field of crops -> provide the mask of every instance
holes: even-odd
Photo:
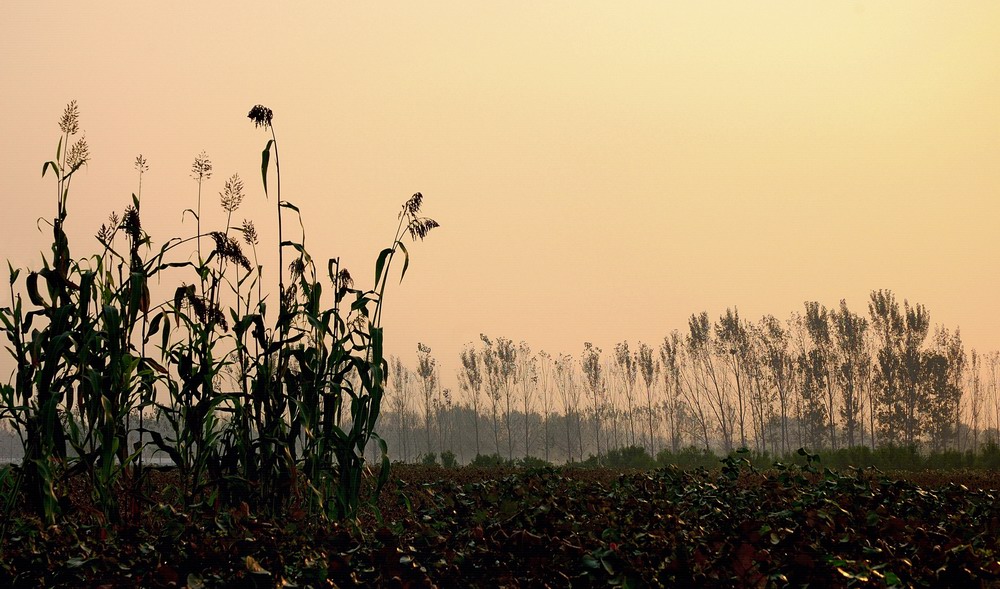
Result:
[[[1000,477],[991,472],[926,473],[896,477],[872,471],[835,473],[810,464],[757,472],[733,459],[717,471],[665,469],[629,472],[595,469],[455,469],[394,465],[391,482],[380,497],[381,524],[371,512],[350,523],[321,522],[294,508],[287,518],[268,520],[245,508],[215,510],[209,503],[186,510],[175,508],[171,472],[154,472],[149,485],[155,490],[139,504],[122,499],[127,524],[108,525],[90,505],[86,489],[71,489],[68,522],[48,527],[28,517],[10,522],[0,555],[0,585],[12,587],[66,586],[313,587],[358,586],[439,587],[749,586],[885,586],[968,587],[1000,585],[1000,507],[997,502]]]

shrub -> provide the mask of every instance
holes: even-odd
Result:
[[[532,456],[527,456],[518,460],[514,463],[519,467],[529,469],[545,468],[553,466],[550,463],[540,458]]]
[[[719,468],[720,464],[719,458],[711,451],[693,446],[687,446],[676,453],[676,454],[667,449],[661,450],[656,457],[656,463],[660,466],[668,466],[672,465],[682,469],[688,469],[703,468],[710,469]]]
[[[604,457],[603,464],[610,467],[617,468],[631,468],[648,469],[656,467],[656,462],[648,453],[644,447],[638,446],[628,446],[626,447],[613,449],[607,452]]]
[[[981,449],[977,458],[977,467],[994,470],[1000,470],[1000,446],[995,442],[990,439]]]
[[[441,453],[441,464],[446,468],[455,468],[458,466],[457,459],[455,453],[450,450],[446,450]]]
[[[479,467],[499,467],[509,465],[508,461],[496,453],[488,455],[479,454],[471,461],[470,466]]]

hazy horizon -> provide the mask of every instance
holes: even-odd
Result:
[[[195,231],[182,211],[196,206],[197,186],[190,176],[191,161],[204,149],[215,166],[203,195],[204,224],[217,227],[225,220],[216,200],[226,178],[239,172],[249,195],[237,216],[255,219],[264,251],[274,252],[273,200],[266,200],[260,182],[260,152],[268,137],[245,118],[254,103],[271,107],[280,148],[283,197],[303,210],[309,251],[320,261],[338,255],[361,286],[370,286],[376,254],[391,239],[399,206],[416,190],[425,194],[424,212],[442,225],[410,250],[412,261],[404,283],[390,285],[384,310],[389,352],[413,365],[418,341],[429,345],[452,381],[460,349],[483,333],[526,341],[536,350],[579,355],[586,340],[608,351],[619,341],[657,343],[674,329],[685,332],[689,315],[706,310],[714,321],[730,306],[752,321],[768,313],[784,320],[809,300],[834,309],[842,299],[864,316],[870,291],[884,288],[931,311],[931,324],[960,329],[967,349],[1000,350],[1000,245],[995,227],[1000,209],[1000,5],[993,3],[665,3],[649,1],[615,5],[594,2],[335,5],[331,4],[137,5],[118,2],[94,7],[8,2],[0,9],[0,109],[6,116],[0,184],[9,211],[0,219],[4,255],[16,267],[37,268],[50,243],[35,222],[55,214],[54,182],[40,176],[42,163],[54,157],[63,106],[76,99],[93,160],[73,181],[68,232],[77,258],[95,251],[94,233],[111,211],[121,212],[137,189],[136,155],[150,162],[142,181],[144,225],[156,243]],[[275,260],[265,261],[265,279],[276,281]]]

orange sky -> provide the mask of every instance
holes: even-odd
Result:
[[[609,350],[618,340],[656,342],[702,309],[715,318],[731,305],[753,321],[766,312],[784,318],[812,299],[834,308],[842,297],[863,314],[870,290],[884,288],[929,308],[933,322],[961,328],[967,346],[1000,350],[1000,214],[1000,2],[568,2],[186,3],[44,3],[8,1],[0,5],[0,105],[5,121],[0,139],[0,192],[9,210],[0,219],[2,253],[17,265],[36,265],[49,244],[35,220],[54,215],[54,187],[38,174],[59,140],[57,120],[68,100],[78,99],[93,161],[73,183],[69,229],[77,256],[94,250],[93,233],[111,210],[124,208],[137,185],[132,163],[141,152],[150,163],[143,184],[145,226],[157,242],[195,230],[180,212],[195,205],[196,186],[188,174],[195,155],[206,149],[217,171],[207,188],[205,223],[223,222],[216,198],[226,177],[238,171],[251,190],[240,216],[255,218],[265,243],[274,239],[273,201],[266,201],[259,183],[259,155],[267,137],[245,118],[257,102],[274,109],[285,196],[307,214],[307,245],[317,259],[340,255],[362,286],[370,283],[375,256],[391,237],[399,205],[415,190],[425,193],[425,211],[443,225],[415,248],[408,279],[388,292],[385,315],[389,350],[414,363],[417,340],[425,342],[453,373],[461,346],[484,333],[528,341],[535,349],[578,354],[587,340]]]

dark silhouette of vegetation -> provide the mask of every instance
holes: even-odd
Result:
[[[769,456],[781,456],[802,445],[825,453],[864,446],[874,450],[884,446],[915,448],[922,456],[949,450],[977,453],[988,440],[1000,444],[1000,353],[966,353],[959,331],[937,326],[931,331],[928,312],[922,305],[898,304],[890,291],[872,291],[867,318],[851,311],[844,300],[834,312],[813,300],[783,323],[770,314],[752,323],[731,307],[713,324],[707,313],[692,314],[687,335],[674,330],[662,340],[657,354],[641,341],[633,351],[628,342],[620,342],[609,357],[589,342],[579,357],[533,353],[525,342],[515,347],[511,339],[482,337],[481,347],[468,344],[462,352],[458,381],[465,394],[444,416],[436,404],[434,420],[447,425],[448,440],[438,436],[438,452],[449,448],[461,457],[480,455],[484,442],[498,453],[505,446],[508,461],[518,454],[555,463],[579,463],[590,453],[598,459],[614,449],[642,445],[650,455],[664,447],[674,454],[691,445],[723,457],[741,446]],[[426,408],[407,404],[405,394],[390,411],[402,413],[393,423],[430,418]],[[480,419],[492,419],[492,441],[481,438]],[[403,449],[416,441],[397,430]],[[491,402],[485,408],[479,396],[480,385]]]
[[[79,472],[86,476],[96,505],[106,522],[137,521],[139,494],[146,474],[142,459],[148,444],[178,466],[180,496],[185,507],[212,500],[238,506],[243,501],[266,513],[283,513],[296,501],[323,518],[352,518],[363,504],[371,504],[388,477],[387,446],[377,432],[388,365],[383,355],[382,303],[392,261],[402,255],[404,275],[409,259],[402,238],[423,239],[438,223],[420,215],[423,195],[416,193],[403,204],[391,245],[378,254],[371,290],[355,289],[351,275],[333,257],[326,263],[326,286],[305,244],[305,234],[286,240],[281,227],[283,211],[301,217],[298,206],[281,199],[281,177],[272,111],[258,104],[248,117],[271,134],[262,154],[261,173],[266,195],[271,154],[275,164],[279,265],[277,314],[268,305],[261,282],[262,268],[256,261],[257,231],[248,219],[239,232],[230,223],[244,198],[244,185],[237,174],[228,178],[219,198],[228,220],[223,230],[201,233],[201,187],[212,177],[212,164],[203,151],[191,170],[199,186],[196,235],[167,239],[157,251],[141,220],[141,181],[150,166],[141,155],[136,160],[140,188],[121,214],[113,213],[96,235],[101,250],[86,258],[74,258],[65,230],[72,178],[91,158],[85,138],[70,142],[79,130],[79,108],[72,101],[59,121],[61,135],[54,159],[43,164],[42,175],[54,174],[57,195],[51,257],[21,279],[21,269],[10,268],[10,306],[0,308],[0,322],[17,365],[13,380],[0,388],[0,419],[9,424],[24,443],[24,459],[1,479],[8,519],[18,494],[41,520],[54,524],[67,509],[66,483]],[[362,477],[369,465],[377,473],[371,497],[362,497]],[[157,282],[177,285],[168,299],[156,301],[150,287]],[[151,409],[168,428],[147,427],[145,413]],[[377,447],[375,465],[366,464],[370,442]],[[197,259],[191,262],[184,247],[194,243]],[[119,504],[122,488],[132,488],[125,505]],[[203,237],[214,246],[202,258]],[[295,252],[286,270],[283,251]],[[138,429],[130,420],[138,412]],[[253,262],[243,251],[252,248]]]

